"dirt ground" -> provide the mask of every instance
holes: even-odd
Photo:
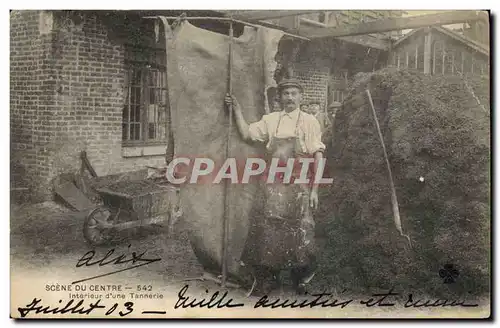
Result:
[[[114,247],[116,254],[130,254],[130,250],[139,253],[146,251],[149,258],[161,258],[162,260],[127,272],[127,279],[137,279],[136,283],[144,283],[144,273],[149,274],[147,279],[150,283],[173,284],[182,287],[183,279],[189,279],[202,275],[203,271],[194,254],[187,238],[186,232],[182,224],[182,220],[178,221],[170,238],[166,236],[165,230],[159,226],[144,227],[123,231],[119,237],[119,241],[109,245],[95,248],[87,243],[83,236],[83,222],[87,212],[74,212],[55,202],[50,201],[45,203],[35,204],[11,205],[11,270],[37,270],[42,267],[71,267],[77,276],[76,263],[85,253],[95,249],[97,254],[103,254]],[[197,285],[196,281],[190,281],[190,285]],[[212,288],[218,287],[214,283]]]
[[[75,267],[78,260],[87,252],[94,249],[84,240],[82,232],[83,220],[86,213],[73,212],[53,202],[47,202],[39,204],[11,205],[11,232],[10,236],[11,252],[11,315],[15,313],[19,302],[32,299],[34,295],[47,295],[46,286],[50,284],[70,284],[73,280],[86,278],[113,271],[109,266]],[[103,284],[107,283],[122,284],[126,286],[153,285],[153,291],[169,295],[173,300],[184,285],[189,284],[189,294],[197,297],[210,295],[215,291],[226,291],[213,281],[184,281],[188,279],[200,276],[203,272],[190,246],[181,220],[175,227],[173,237],[168,240],[162,230],[157,227],[150,227],[128,232],[121,236],[123,240],[118,244],[95,249],[96,253],[102,256],[111,248],[115,248],[115,254],[129,254],[132,250],[138,254],[145,251],[149,258],[161,258],[161,261],[86,282],[90,284]],[[339,308],[325,310],[321,308],[305,311],[290,309],[281,309],[269,312],[257,311],[246,312],[228,311],[212,312],[207,316],[236,317],[352,317],[437,316],[443,316],[427,309],[415,309],[401,313],[389,308],[367,309],[359,305],[343,309]],[[243,289],[228,289],[230,297],[247,304],[254,304],[260,297],[254,296],[247,298]],[[296,299],[296,295],[286,287],[273,293],[269,297]],[[477,315],[477,313],[462,312],[449,308],[447,313],[450,317]],[[332,292],[332,297],[345,298],[340,291],[341,286],[330,286],[328,292]],[[174,316],[204,316],[208,315],[180,311]],[[322,291],[323,287],[314,285],[314,279],[310,289],[320,288],[316,293]],[[25,293],[27,298],[21,298]]]
[[[112,271],[109,266],[101,268],[94,266],[92,268],[76,267],[78,260],[88,251],[95,250],[97,259],[101,258],[111,249],[115,249],[114,254],[130,254],[133,250],[138,254],[146,252],[148,258],[152,259],[161,258],[161,260],[138,268],[114,274],[112,280],[124,282],[131,285],[151,285],[162,290],[179,291],[187,282],[192,293],[202,294],[207,290],[221,290],[220,286],[214,282],[206,281],[190,280],[202,276],[203,271],[194,254],[187,238],[186,232],[180,220],[176,225],[171,238],[167,238],[164,229],[159,226],[154,226],[132,229],[121,233],[118,242],[105,246],[93,247],[86,242],[83,236],[83,222],[87,212],[74,212],[54,202],[47,202],[38,204],[11,205],[11,277],[29,272],[46,272],[50,275],[54,271],[60,270],[75,279],[98,275],[102,273]],[[243,297],[247,291],[242,289],[230,289],[230,292]],[[88,282],[99,283],[103,282],[102,277]]]
[[[47,202],[38,204],[11,205],[11,268],[36,269],[45,266],[74,265],[82,255],[94,248],[85,241],[82,230],[86,212],[73,212],[54,202]],[[161,258],[161,261],[130,271],[139,277],[142,271],[157,275],[163,279],[171,280],[182,279],[188,271],[193,277],[201,274],[202,270],[193,253],[181,225],[175,227],[176,233],[171,240],[166,240],[162,230],[157,227],[147,227],[124,232],[120,236],[120,242],[109,246],[98,247],[95,252],[104,251],[114,248],[116,254],[127,253],[128,246],[138,253],[146,251],[150,258]]]

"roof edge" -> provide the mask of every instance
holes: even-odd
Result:
[[[440,32],[454,39],[463,43],[469,47],[489,57],[490,55],[489,47],[486,46],[465,36],[459,34],[453,31],[447,29],[441,26],[433,26],[429,28],[431,29]],[[392,45],[393,48],[398,46],[407,40],[412,36],[421,32],[428,28],[426,27],[420,27],[422,28],[414,29],[408,33],[402,38],[394,42]]]

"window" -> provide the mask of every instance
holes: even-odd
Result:
[[[334,102],[338,102],[343,103],[345,94],[348,88],[348,71],[341,71],[335,76],[330,80],[328,87],[328,105],[330,105]]]
[[[126,45],[126,62],[127,68],[125,89],[125,102],[123,110],[122,123],[122,140],[124,146],[146,146],[151,145],[166,144],[168,135],[167,130],[169,115],[166,82],[166,60],[165,49],[160,44],[156,45],[151,43],[146,45],[140,44]]]

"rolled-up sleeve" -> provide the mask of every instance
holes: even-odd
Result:
[[[269,137],[268,129],[267,124],[264,119],[263,117],[260,121],[249,124],[249,135],[252,140],[255,141],[265,142],[268,141]]]
[[[305,145],[308,153],[312,155],[317,152],[323,152],[326,148],[325,144],[321,141],[322,135],[321,128],[319,123],[316,118],[312,117],[306,125],[307,127],[305,133]]]

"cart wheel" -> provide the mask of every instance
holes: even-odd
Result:
[[[84,237],[91,245],[96,246],[102,245],[107,243],[111,240],[113,236],[111,228],[103,227],[103,224],[107,224],[112,225],[114,220],[115,216],[110,210],[103,206],[94,209],[89,213],[85,219],[84,223],[83,230]]]

